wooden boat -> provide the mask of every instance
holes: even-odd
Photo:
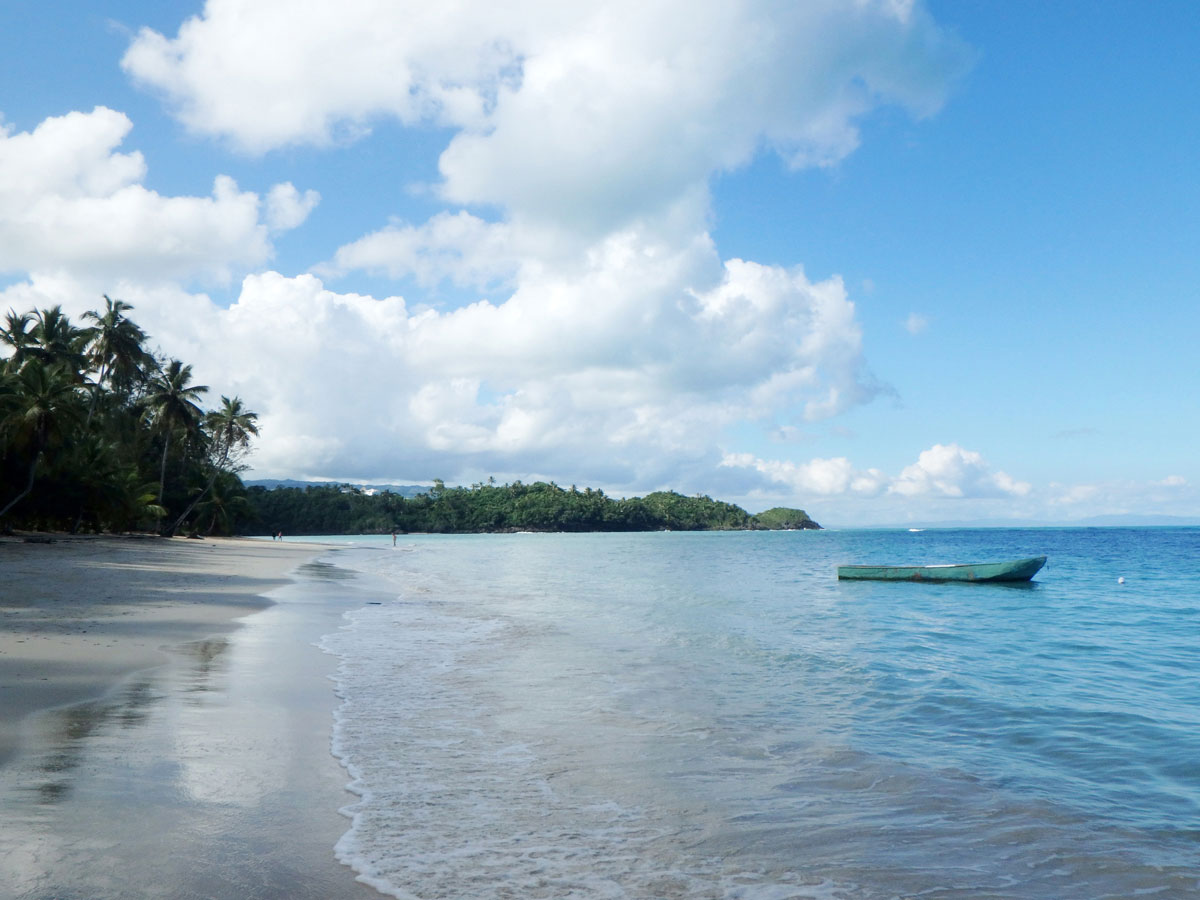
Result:
[[[856,565],[838,566],[837,571],[839,580],[870,580],[936,582],[973,582],[977,583],[1029,581],[1046,563],[1046,556],[1011,561],[973,564],[954,564],[915,566],[878,566]]]

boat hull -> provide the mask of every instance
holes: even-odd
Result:
[[[976,583],[1029,581],[1045,564],[1046,556],[1011,561],[973,564],[926,566],[869,566],[857,565],[839,566],[837,572],[839,580],[864,580],[938,582],[963,582]]]

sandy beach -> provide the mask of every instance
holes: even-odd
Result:
[[[329,549],[321,545],[269,541],[86,537],[27,542],[20,537],[0,539],[0,897],[378,897],[333,858],[333,845],[348,823],[336,810],[352,798],[344,792],[345,773],[328,752],[334,696],[328,675],[334,663],[312,643],[336,625],[343,610],[363,601],[351,585],[327,577],[331,567],[311,562]]]
[[[286,574],[320,552],[320,546],[256,540],[59,537],[0,538],[0,764],[15,751],[19,722],[30,712],[102,696],[128,674],[166,661],[162,648],[230,631],[239,618],[269,605],[263,594],[290,582]]]

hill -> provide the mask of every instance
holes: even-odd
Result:
[[[774,507],[758,514],[752,518],[763,528],[774,530],[801,530],[820,529],[820,525],[810,518],[804,510],[782,507]]]
[[[250,486],[246,494],[253,512],[238,523],[239,533],[332,534],[361,534],[398,532],[473,533],[528,531],[566,532],[684,530],[743,530],[821,527],[800,510],[772,510],[770,517],[752,516],[742,508],[701,495],[689,497],[672,491],[653,492],[645,497],[613,499],[599,490],[562,487],[544,482],[447,488],[439,481],[422,493],[408,497],[389,491],[377,492],[344,485],[268,488],[260,484]]]

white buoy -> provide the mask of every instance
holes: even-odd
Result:
[[[1119,585],[1120,584],[1124,584],[1126,579],[1122,576],[1117,579]]]

